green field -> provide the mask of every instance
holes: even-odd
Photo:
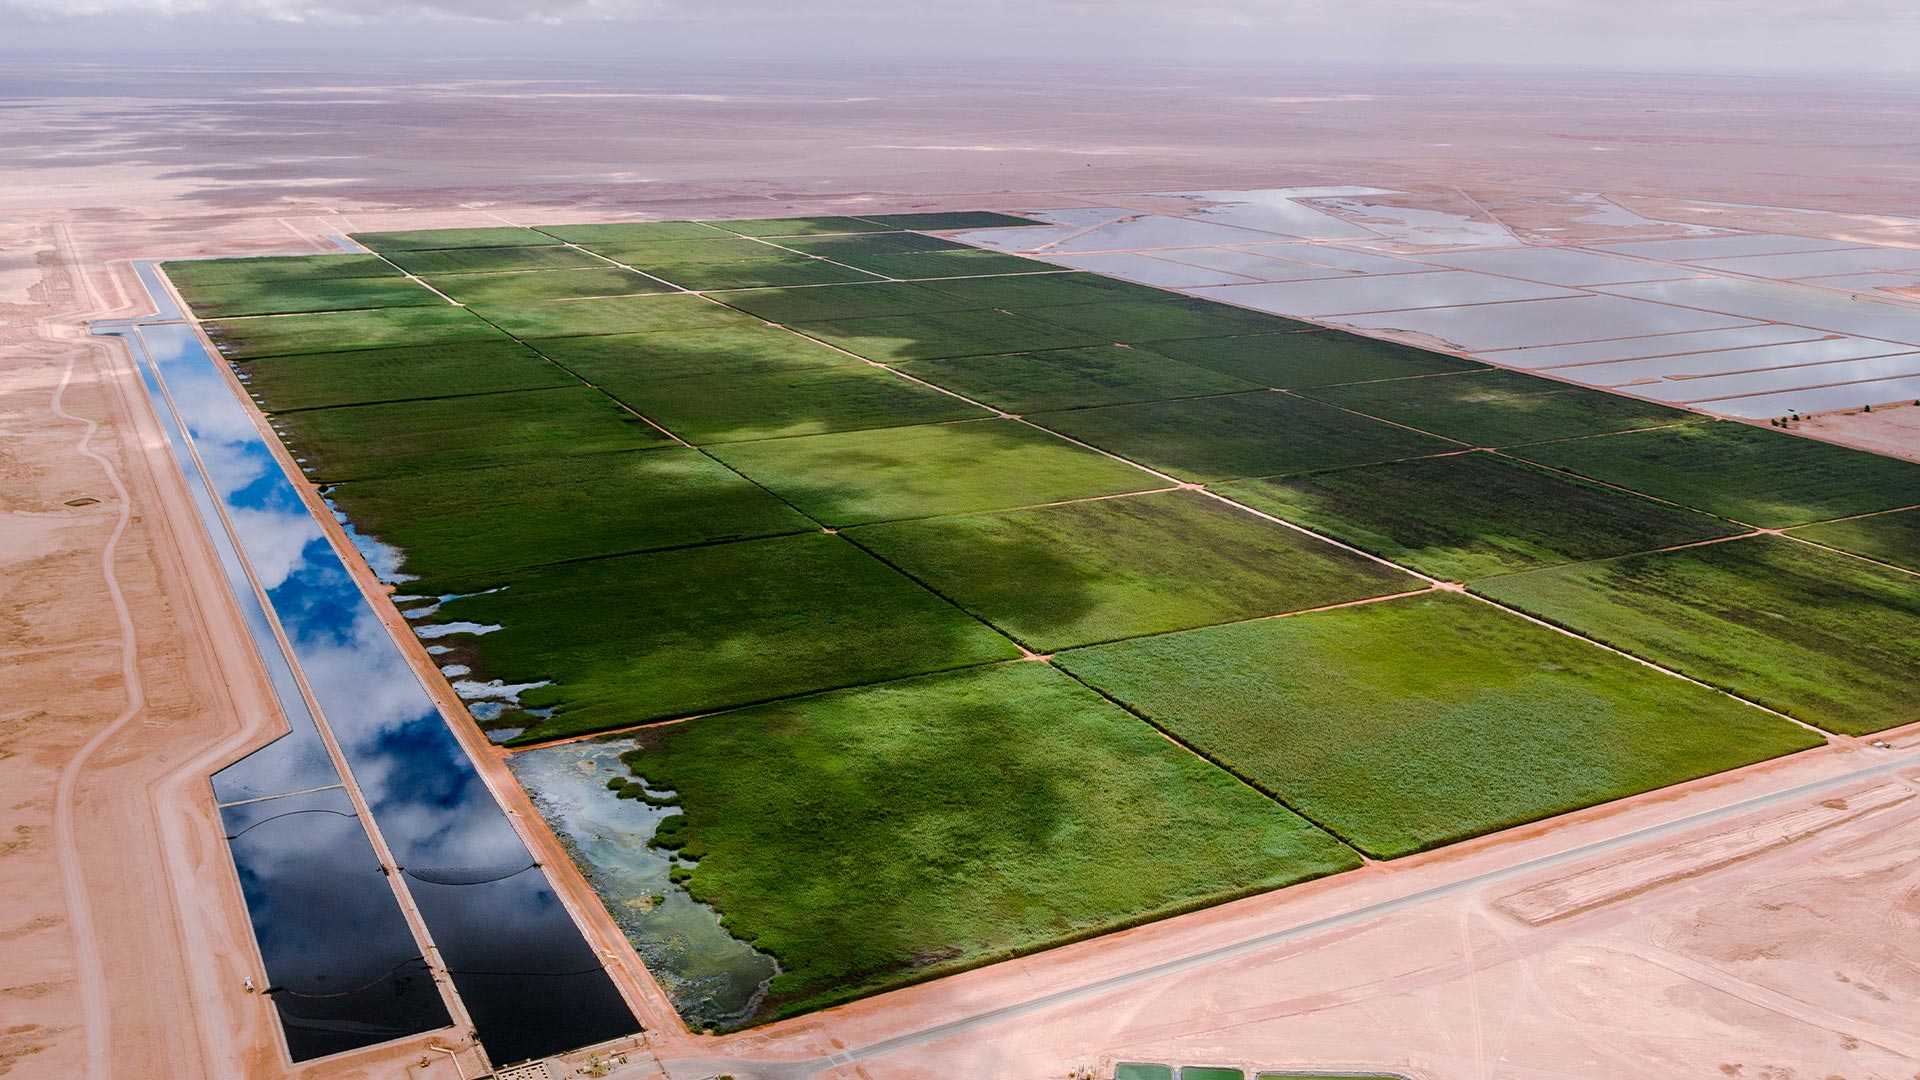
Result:
[[[1209,483],[1245,477],[1274,475],[1426,455],[1460,449],[1459,445],[1389,425],[1293,395],[1264,392],[1039,414],[1031,418],[1036,423],[1191,482]]]
[[[1062,350],[907,362],[896,366],[902,371],[1015,414],[1245,391],[1258,388],[1240,379],[1173,361],[1146,351],[1111,345]]]
[[[392,262],[411,273],[424,276],[482,274],[544,270],[565,270],[608,267],[607,262],[588,253],[561,246],[538,246],[534,247],[466,248],[397,252],[390,256]]]
[[[589,245],[599,254],[690,290],[729,289],[775,286],[818,285],[875,280],[873,275],[768,244],[736,237],[714,239],[657,241]]]
[[[888,226],[856,217],[844,216],[714,220],[704,222],[713,227],[744,236],[768,238],[888,231]]]
[[[1168,492],[999,513],[925,519],[849,529],[847,536],[1038,652],[1286,612],[1423,587],[1419,580],[1192,492]]]
[[[362,278],[324,278],[302,281],[278,280],[178,287],[183,299],[203,318],[215,318],[353,310],[360,309],[446,305],[446,301],[414,281],[403,278],[368,277]]]
[[[1060,306],[1147,300],[1159,301],[1168,299],[1168,294],[1150,287],[1083,272],[1031,276],[989,277],[935,282],[927,286],[953,299],[958,305],[967,308],[1019,307],[1025,311]]]
[[[1008,214],[982,211],[956,211],[869,215],[862,215],[862,219],[892,229],[906,229],[934,231],[985,228],[996,228],[1044,224],[1037,221]]]
[[[1520,457],[1765,528],[1774,528],[1920,504],[1920,465],[1739,423],[1717,422],[1532,446],[1516,452]]]
[[[165,274],[183,294],[190,288],[241,283],[274,282],[310,282],[335,279],[398,277],[401,273],[378,256],[361,254],[336,254],[167,261],[162,266]]]
[[[1391,858],[1810,747],[1822,740],[1784,720],[1459,595],[1433,595],[1066,651],[1056,662],[1370,855]]]
[[[1920,509],[1831,522],[1794,530],[1791,535],[1920,573]]]
[[[1737,533],[1741,528],[1711,516],[1671,506],[1483,451],[1227,484],[1216,488],[1221,494],[1443,580],[1462,581],[1556,564],[1626,554]]]
[[[1133,343],[1188,338],[1217,337],[1306,329],[1309,324],[1203,300],[1185,299],[1158,299],[1154,300],[1132,300],[1042,308],[1019,306],[1014,309],[1033,318],[1093,334],[1101,341]]]
[[[426,472],[343,483],[331,488],[328,496],[364,533],[402,549],[404,573],[475,582],[491,573],[571,560],[814,530],[818,526],[765,492],[694,449],[668,448],[544,457],[513,465]]]
[[[531,741],[714,711],[758,701],[1016,657],[1014,645],[841,538],[818,532],[564,564],[469,583],[431,579],[434,588],[508,587],[445,602],[434,620],[502,625],[495,633],[439,639],[455,649],[448,658],[472,667],[476,678],[500,678],[510,685],[553,680],[521,697],[527,707],[558,707],[550,718],[519,717],[532,725],[522,738]]]
[[[878,317],[816,320],[796,325],[801,332],[868,359],[887,364],[951,357],[1025,352],[1099,344],[1098,336],[1046,324],[1001,310],[973,309]]]
[[[291,452],[304,459],[308,476],[317,481],[332,482],[426,471],[501,465],[555,456],[665,445],[667,438],[596,391],[579,385],[549,389],[301,411],[276,415],[275,422]]]
[[[686,330],[729,324],[743,324],[749,317],[699,297],[682,294],[642,295],[511,305],[477,305],[471,310],[509,334],[523,339]]]
[[[677,791],[684,814],[677,836],[697,859],[688,887],[720,910],[728,928],[780,960],[763,1013],[789,1014],[1359,865],[1352,852],[1043,664],[1011,664],[831,694],[646,731],[624,760],[652,786]]]
[[[1006,508],[1161,488],[1169,485],[1146,473],[1014,421],[994,419],[730,444],[713,448],[718,458],[820,520],[834,526]]]
[[[391,347],[429,345],[463,341],[502,340],[500,331],[468,310],[443,305],[435,307],[398,308],[210,321],[202,326],[222,356],[233,359],[321,352],[339,352]]]
[[[1910,574],[1784,539],[1762,537],[1694,548],[1542,570],[1485,583],[1477,589],[1498,600],[1831,731],[1858,735],[1920,720],[1920,699],[1913,687],[1920,666],[1920,590]]]
[[[439,275],[425,279],[434,287],[458,303],[482,305],[514,305],[532,302],[652,293],[670,291],[669,286],[640,274],[602,263],[594,268],[570,270],[542,270],[502,273]]]
[[[236,364],[235,370],[257,401],[269,412],[465,395],[569,385],[578,381],[528,348],[505,338],[490,340],[412,347],[271,357]]]
[[[855,360],[831,354],[840,362],[817,367],[722,373],[662,379],[590,365],[577,366],[580,374],[620,401],[693,444],[717,444],[990,417],[987,410]]]
[[[715,299],[765,320],[780,323],[808,323],[822,320],[904,315],[961,309],[969,305],[928,285],[875,281],[830,287],[799,287],[730,291],[716,295]]]
[[[1497,447],[1675,424],[1694,419],[1695,414],[1599,391],[1583,389],[1518,372],[1489,370],[1442,378],[1382,382],[1307,390],[1304,394],[1339,406],[1477,446]]]
[[[557,245],[559,240],[531,229],[514,227],[462,228],[360,233],[350,234],[352,239],[373,251],[381,253],[460,248],[488,248]]]
[[[971,275],[1016,274],[1052,271],[1058,268],[1048,263],[978,249],[917,233],[898,232],[844,236],[798,238],[782,241],[783,246],[884,276],[899,278],[932,278]]]
[[[1148,346],[1152,352],[1267,387],[1287,389],[1333,385],[1471,370],[1482,366],[1473,361],[1336,331],[1293,332],[1161,341]]]
[[[728,235],[713,227],[690,221],[650,221],[644,222],[540,226],[538,231],[570,243],[584,245],[638,243],[664,240],[711,239]]]

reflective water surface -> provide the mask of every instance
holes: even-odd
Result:
[[[264,442],[214,360],[188,325],[159,323],[137,328],[151,366],[148,379],[177,419],[198,470],[233,534],[339,749],[490,1057],[498,1064],[542,1056],[636,1032],[638,1024],[548,881]],[[311,811],[273,818],[233,842],[263,953],[275,984],[296,976],[337,986],[363,974],[372,954],[386,959],[401,939],[372,933],[373,917],[335,922],[340,882],[369,879],[392,895],[370,852],[347,842],[359,824],[296,793],[340,783],[298,692],[285,696],[293,733],[216,775],[213,785],[222,804],[279,795],[303,800],[287,806]],[[372,1028],[408,1010],[381,1007],[353,1020],[369,1025],[361,1044],[393,1036]],[[247,804],[246,816],[270,817],[271,800]],[[370,940],[389,950],[359,954]],[[425,981],[400,979],[394,993]],[[365,890],[355,903],[372,903],[373,890]],[[408,934],[404,952],[420,953]]]

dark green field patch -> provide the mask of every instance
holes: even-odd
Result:
[[[1920,671],[1920,593],[1913,575],[1785,539],[1761,537],[1679,550],[1541,570],[1482,583],[1475,589],[1503,602],[1826,729],[1856,736],[1920,720],[1920,696],[1915,695],[1915,673]]]
[[[1920,573],[1920,509],[1833,522],[1794,530],[1792,535]]]
[[[669,291],[669,286],[637,273],[602,263],[592,269],[560,270],[442,276],[427,279],[434,287],[460,303],[487,306],[510,306],[534,302],[653,293]]]
[[[957,308],[1014,308],[1032,310],[1048,307],[1131,301],[1155,301],[1171,299],[1176,295],[1149,287],[1089,273],[1073,272],[1028,276],[983,277],[934,282],[926,286],[953,298]]]
[[[1034,650],[1042,653],[1090,643],[1257,617],[1421,588],[1420,580],[1196,493],[1180,491],[988,514],[944,517],[858,527],[845,534]]]
[[[500,465],[562,455],[631,449],[664,444],[665,437],[594,389],[575,387],[311,410],[278,415],[275,420],[290,451],[304,459],[309,476],[321,482],[392,476],[425,471]]]
[[[961,309],[966,305],[961,301],[921,285],[887,282],[865,282],[838,286],[759,289],[725,292],[714,299],[768,321],[791,324],[825,320],[913,314]]]
[[[681,294],[642,295],[510,305],[498,304],[475,305],[473,311],[520,339],[687,330],[731,324],[744,324],[750,317],[698,297]]]
[[[779,286],[822,285],[875,280],[873,275],[763,243],[740,238],[595,245],[594,251],[689,290],[717,290]]]
[[[808,366],[765,367],[758,370],[727,370],[665,378],[649,375],[644,368],[620,361],[572,363],[574,370],[621,401],[693,444],[709,444],[789,437],[986,417],[987,410],[815,345],[827,362]]]
[[[1363,384],[1303,391],[1307,396],[1477,446],[1496,447],[1682,423],[1696,418],[1696,414],[1595,390],[1584,389],[1517,372],[1489,370],[1441,378]]]
[[[1055,270],[1050,264],[975,248],[919,234],[902,232],[830,237],[800,238],[784,241],[784,245],[820,257],[885,276],[903,278],[930,278],[971,275],[1032,273]]]
[[[1621,555],[1736,533],[1741,529],[1713,516],[1675,507],[1487,453],[1476,452],[1227,484],[1216,488],[1223,495],[1446,581],[1463,581],[1561,563]]]
[[[497,392],[574,384],[574,378],[528,349],[503,337],[496,340],[425,346],[274,357],[237,364],[236,372],[265,411],[279,411]]]
[[[421,473],[387,479],[355,481],[334,486],[327,494],[362,533],[402,549],[404,573],[436,580],[479,580],[490,573],[562,561],[814,530],[813,523],[730,470],[692,449],[661,448],[639,451],[548,457],[507,466]]]
[[[327,313],[249,318],[206,322],[202,327],[222,356],[235,359],[322,352],[331,352],[502,339],[501,331],[466,309],[443,305],[435,307],[377,309]]]
[[[950,211],[871,215],[862,215],[861,219],[892,229],[936,231],[1040,225],[1044,223],[1030,219],[1002,213],[982,211]]]
[[[634,379],[677,379],[697,376],[867,365],[801,335],[743,318],[730,323],[674,333],[659,332],[527,340],[530,345],[570,368]]]
[[[623,759],[650,785],[679,793],[681,851],[698,857],[687,887],[721,911],[727,929],[780,959],[761,1017],[786,1015],[1355,867],[1351,851],[1044,664],[1011,664],[847,691],[647,730]]]
[[[567,242],[591,247],[602,244],[623,244],[696,239],[710,239],[727,235],[711,227],[692,221],[649,221],[639,222],[537,226],[539,231]]]
[[[1277,475],[1427,455],[1457,449],[1457,444],[1383,423],[1291,395],[1263,392],[1036,414],[1033,422],[1191,482],[1210,483],[1246,477]]]
[[[1532,446],[1517,452],[1520,457],[1766,528],[1781,527],[1920,504],[1920,465],[1743,424],[1722,422],[1699,424]]]
[[[1040,308],[1030,306],[1031,302],[1016,301],[1008,307],[1032,318],[1097,335],[1100,340],[1130,343],[1264,333],[1303,329],[1309,324],[1198,299],[1137,300]]]
[[[180,286],[178,291],[199,319],[404,307],[445,306],[446,301],[416,282],[403,278],[370,277],[366,278],[324,278],[296,281],[264,281],[211,285]]]
[[[999,310],[966,310],[868,318],[820,320],[796,325],[796,329],[863,357],[885,363],[964,356],[1032,351],[1100,344],[1098,336],[1049,325]]]
[[[1167,484],[1139,470],[1010,420],[985,420],[716,446],[714,455],[831,526],[1015,507],[1072,499],[1162,488]]]
[[[250,282],[288,281],[302,282],[323,279],[398,277],[401,272],[376,255],[358,254],[332,254],[183,260],[164,262],[162,267],[167,277],[180,289]]]
[[[532,724],[520,741],[535,741],[1018,656],[1014,645],[846,541],[819,532],[560,565],[514,574],[506,589],[447,601],[432,618],[503,627],[486,635],[441,637],[449,658],[473,668],[476,678],[502,678],[508,685],[553,680],[520,698],[528,708],[556,707],[552,717],[521,716]]]
[[[395,264],[416,275],[451,275],[541,270],[556,270],[607,267],[605,261],[585,252],[562,246],[541,246],[537,247],[462,248],[395,253],[390,257]]]
[[[1109,345],[1086,348],[909,362],[897,367],[916,376],[1013,413],[1076,408],[1251,390],[1259,387],[1235,378],[1180,363],[1143,350]]]
[[[805,217],[717,220],[707,220],[702,223],[747,237],[771,238],[888,231],[887,227],[864,219],[848,216]]]
[[[382,253],[459,248],[527,247],[557,245],[561,241],[532,229],[513,227],[490,227],[375,232],[351,234],[351,238],[373,251]]]
[[[1154,342],[1146,348],[1181,361],[1274,388],[1287,389],[1333,385],[1471,370],[1485,367],[1473,361],[1337,331],[1313,331]]]
[[[1373,856],[1396,857],[1819,745],[1822,740],[1787,721],[1462,596],[1434,594],[1323,612],[1204,629],[1060,653],[1055,661]]]

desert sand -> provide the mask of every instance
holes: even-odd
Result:
[[[1510,224],[1561,230],[1588,211],[1565,193],[1603,192],[1625,207],[1677,219],[1912,244],[1920,149],[1884,132],[1913,127],[1920,100],[1891,88],[1750,81],[1176,72],[1145,82],[1079,72],[767,75],[518,70],[455,83],[381,70],[221,72],[18,66],[3,78],[11,125],[0,151],[0,665],[0,785],[11,793],[0,829],[0,1075],[152,1077],[471,1077],[451,1031],[298,1069],[286,1065],[269,1003],[241,985],[259,966],[204,777],[279,732],[270,694],[124,352],[84,335],[84,320],[138,313],[128,258],[324,250],[337,231],[519,221],[1096,204],[1112,192],[1370,182],[1475,203]],[[1390,1070],[1421,1078],[1920,1077],[1920,842],[1914,839],[1920,734],[1834,742],[1796,757],[721,1039],[681,1031],[629,949],[478,739],[473,743],[652,1029],[615,1076],[1057,1077],[1120,1060]],[[1920,430],[1910,408],[1808,422],[1809,434],[1912,455]]]

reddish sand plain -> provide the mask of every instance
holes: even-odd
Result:
[[[269,1005],[241,984],[259,968],[204,776],[278,732],[270,694],[124,352],[83,335],[83,320],[139,312],[129,257],[323,250],[330,231],[541,220],[1096,204],[1113,192],[1360,182],[1470,198],[1504,219],[1556,230],[1582,214],[1555,190],[1601,191],[1644,213],[1760,228],[1787,228],[1764,204],[1800,206],[1865,242],[1910,243],[1920,148],[1884,134],[1914,125],[1920,102],[1889,90],[1735,80],[1588,79],[1529,84],[1519,77],[1191,75],[1172,83],[1031,71],[988,80],[932,74],[890,83],[839,75],[753,84],[703,76],[517,72],[455,86],[367,73],[128,71],[12,70],[11,134],[0,150],[0,662],[0,786],[11,793],[0,828],[0,1076],[160,1077],[452,1077],[476,1071],[451,1031],[298,1070],[285,1064]],[[578,877],[555,874],[655,1031],[614,1075],[1058,1077],[1118,1060],[1389,1069],[1424,1078],[1920,1077],[1920,816],[1910,731],[1874,744],[1847,739],[1794,758],[721,1039],[685,1034]],[[1920,433],[1910,409],[1810,422],[1823,436],[1910,454]],[[1804,784],[1825,786],[1669,831],[1636,833]],[[549,857],[555,849],[502,769],[488,773]],[[1539,918],[1554,889],[1587,897],[1577,912]],[[1626,835],[1631,841],[1514,873],[1510,868]],[[1648,870],[1647,852],[1674,851],[1680,870]]]

